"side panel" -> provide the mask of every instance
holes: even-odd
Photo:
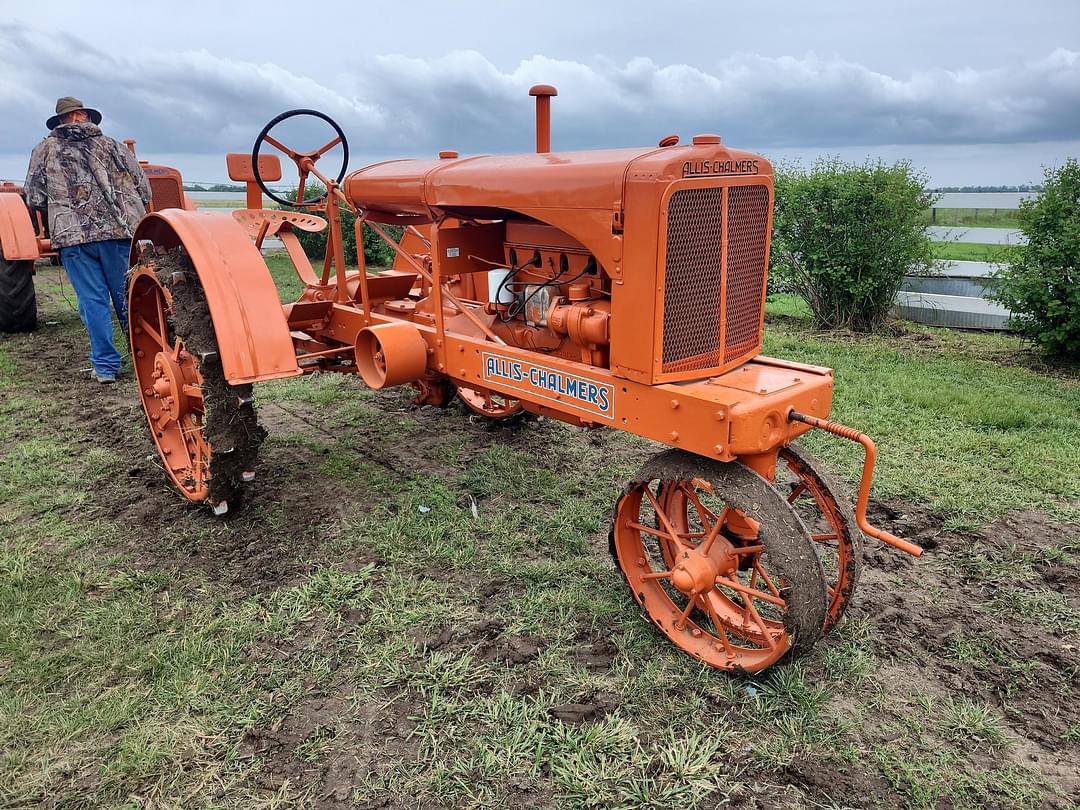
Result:
[[[166,249],[182,246],[192,260],[204,288],[218,342],[225,377],[232,385],[300,375],[302,371],[297,364],[293,344],[276,287],[261,255],[241,225],[227,212],[193,211],[171,209],[147,215],[139,225],[133,241],[131,265],[138,261],[138,242],[146,240]]]
[[[7,261],[24,260],[36,260],[40,255],[39,246],[29,211],[20,195],[16,193],[0,193],[0,252]]]

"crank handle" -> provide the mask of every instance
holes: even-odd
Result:
[[[788,415],[788,421],[797,421],[861,444],[865,451],[863,470],[855,510],[856,523],[863,533],[916,557],[921,556],[923,549],[917,545],[904,540],[886,531],[878,529],[870,525],[866,516],[870,490],[876,458],[876,448],[874,442],[864,433],[830,420],[826,420],[792,411]]]

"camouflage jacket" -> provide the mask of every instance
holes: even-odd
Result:
[[[135,227],[146,212],[151,199],[150,186],[136,159],[128,149],[102,133],[98,126],[88,123],[59,125],[33,151],[24,188],[28,205],[32,208],[47,209],[49,234],[54,249],[97,241],[131,238]]]

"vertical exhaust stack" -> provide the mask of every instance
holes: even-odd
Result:
[[[551,151],[550,130],[550,98],[558,95],[555,86],[539,84],[530,88],[529,95],[536,97],[536,153],[547,153]]]

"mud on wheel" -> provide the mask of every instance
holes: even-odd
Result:
[[[219,515],[240,501],[244,484],[254,479],[254,462],[266,432],[257,422],[250,385],[231,386],[225,380],[206,297],[188,256],[175,250],[163,257],[145,253],[129,279],[129,320],[133,364],[151,434],[166,471],[180,492],[191,501],[208,501]]]
[[[783,495],[766,480],[738,463],[722,464],[674,449],[657,455],[642,468],[617,504],[610,537],[613,556],[645,616],[679,648],[714,668],[753,673],[807,650],[823,635],[826,613],[826,580],[807,528]]]

